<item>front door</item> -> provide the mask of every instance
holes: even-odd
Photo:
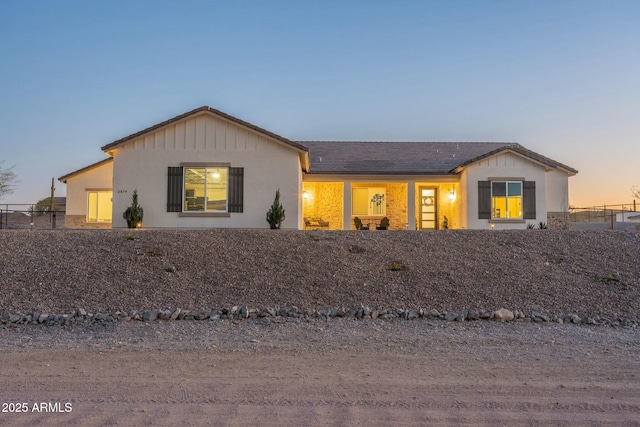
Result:
[[[437,188],[420,187],[420,204],[419,227],[420,230],[433,230],[438,229]]]

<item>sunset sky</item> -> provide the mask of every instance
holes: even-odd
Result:
[[[0,1],[0,157],[20,178],[14,193],[1,199],[0,203],[31,203],[48,196],[52,177],[56,177],[57,196],[66,192],[58,177],[105,158],[100,146],[205,104],[293,140],[481,141],[511,141],[580,170],[570,181],[570,205],[583,206],[632,202],[631,188],[640,183],[640,1],[384,1],[66,1]]]

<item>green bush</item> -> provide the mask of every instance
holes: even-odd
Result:
[[[271,229],[280,229],[282,223],[285,219],[285,210],[280,202],[280,194],[279,189],[276,192],[274,201],[266,215],[266,220],[269,224]]]
[[[138,203],[138,199],[137,190],[133,190],[132,201],[131,206],[127,208],[123,214],[123,218],[127,221],[128,228],[137,228],[142,226],[143,214],[143,209]]]

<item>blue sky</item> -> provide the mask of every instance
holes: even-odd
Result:
[[[293,140],[512,141],[580,170],[570,181],[570,204],[578,206],[632,201],[631,187],[640,183],[640,1],[627,1],[315,1],[53,1],[3,0],[0,4],[0,157],[20,178],[15,193],[4,197],[0,203],[31,203],[48,196],[52,176],[56,179],[57,195],[64,195],[65,187],[57,178],[105,157],[100,146],[202,105],[208,105]]]

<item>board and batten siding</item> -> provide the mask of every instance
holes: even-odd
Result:
[[[273,144],[273,140],[250,129],[241,127],[234,123],[221,119],[215,118],[207,114],[202,114],[171,125],[140,138],[126,145],[121,149],[196,150],[271,150],[275,149],[290,150],[283,144],[279,143]]]
[[[481,160],[469,166],[461,172],[461,191],[465,199],[464,203],[466,207],[466,224],[462,227],[472,229],[491,229],[491,222],[488,218],[479,218],[487,214],[480,215],[479,208],[479,182],[487,181],[489,177],[494,178],[522,178],[526,181],[535,181],[535,216],[520,223],[494,221],[494,228],[502,229],[526,228],[526,222],[536,223],[547,220],[547,186],[546,182],[548,173],[545,167],[526,158],[510,152],[503,152]],[[564,178],[568,180],[566,173]]]
[[[164,127],[119,147],[114,150],[114,172],[113,227],[127,227],[121,213],[130,205],[132,192],[137,189],[140,204],[144,209],[143,227],[213,228],[217,227],[240,228],[268,228],[265,217],[275,195],[276,190],[280,189],[282,203],[287,217],[282,228],[299,228],[300,197],[302,184],[299,153],[282,142],[214,115],[204,113]],[[244,168],[243,213],[230,212],[227,217],[181,216],[175,212],[167,212],[168,168],[190,163],[204,164],[211,163],[228,163],[231,167]]]

